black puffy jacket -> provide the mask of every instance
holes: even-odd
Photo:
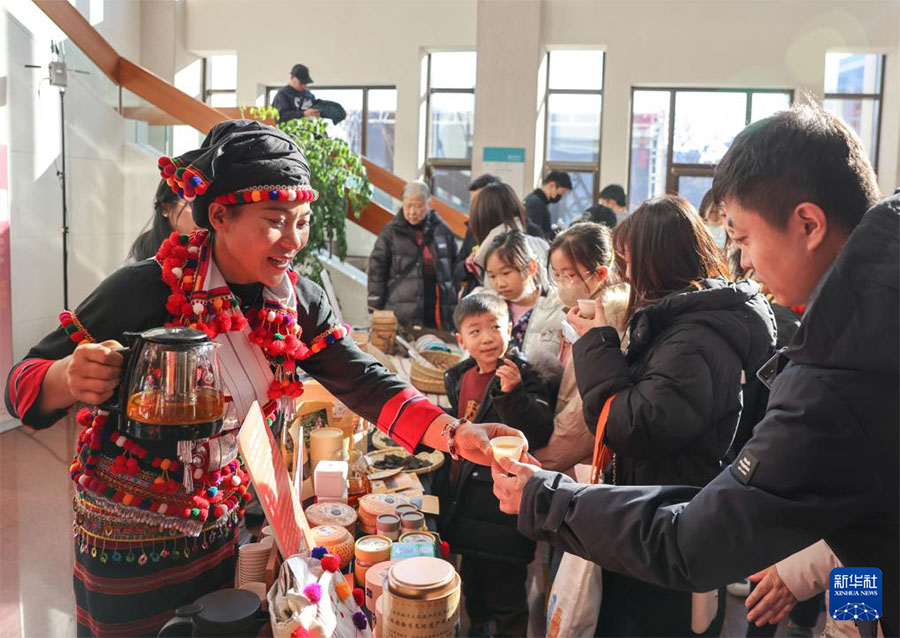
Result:
[[[774,380],[766,414],[734,463],[702,489],[680,486],[617,487],[577,485],[562,474],[539,471],[524,488],[518,530],[616,571],[668,587],[704,591],[744,578],[823,538],[845,567],[877,567],[883,572],[883,635],[900,636],[900,555],[900,453],[900,404],[898,400],[900,337],[900,194],[868,211],[820,283],[785,354],[786,365]]]
[[[399,322],[404,325],[423,323],[448,330],[453,328],[452,318],[457,296],[453,280],[453,273],[457,258],[456,237],[434,210],[430,211],[419,227],[413,227],[405,218],[401,209],[391,222],[382,229],[369,260],[368,273],[368,303],[372,308],[393,310]],[[423,244],[429,247],[434,256],[435,278],[435,291],[426,293],[424,267],[422,252],[416,237],[417,230],[423,231]],[[426,308],[427,299],[434,300],[439,308]]]
[[[534,557],[534,543],[516,530],[516,517],[500,512],[498,499],[493,495],[493,483],[490,468],[476,465],[468,461],[462,461],[455,484],[449,483],[450,465],[435,479],[435,490],[441,498],[440,530],[455,553],[510,562],[529,563]],[[513,351],[508,356],[519,368],[523,382],[509,393],[501,393],[498,377],[491,379],[473,422],[498,422],[512,425],[524,433],[532,450],[545,446],[553,430],[553,411],[551,398],[545,381],[523,355]],[[468,358],[445,372],[444,379],[451,405],[451,413],[457,416],[459,394],[464,373],[476,365],[474,359]]]
[[[676,484],[703,486],[720,472],[721,462],[734,436],[741,410],[741,379],[744,369],[751,376],[774,352],[776,327],[773,312],[754,281],[733,283],[721,278],[700,281],[699,288],[691,287],[636,311],[630,322],[631,340],[624,356],[615,329],[592,329],[576,342],[573,349],[576,380],[583,399],[586,424],[595,430],[602,405],[614,394],[606,430],[606,442],[616,454],[616,483],[621,485]]]

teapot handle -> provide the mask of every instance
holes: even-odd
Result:
[[[196,602],[195,603],[178,607],[175,611],[175,616],[164,625],[157,634],[157,638],[167,637],[184,638],[190,638],[193,634],[193,628],[192,617],[196,614],[203,610],[203,604]]]
[[[119,385],[110,399],[110,403],[102,403],[97,406],[100,409],[112,413],[123,415],[125,408],[121,394],[116,394],[121,391],[121,383],[126,377],[130,357],[133,351],[131,347],[122,347],[120,348],[114,348],[113,351],[122,355],[124,359],[122,369],[122,373]]]
[[[158,638],[168,637],[185,638],[191,638],[193,631],[193,625],[190,617],[183,617],[175,616],[164,625],[157,634]]]

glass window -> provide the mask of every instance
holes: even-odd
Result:
[[[468,186],[471,180],[471,170],[454,168],[433,168],[431,174],[433,195],[454,206],[468,211],[469,201],[469,195]]]
[[[427,100],[425,107],[427,145],[426,178],[431,180],[433,195],[463,210],[468,210],[469,197],[468,186],[471,174],[472,143],[474,130],[474,118],[476,63],[476,53],[472,51],[458,52],[436,52],[429,55],[424,65]]]
[[[875,166],[877,154],[879,133],[879,118],[880,100],[867,98],[853,98],[831,99],[825,98],[824,103],[824,108],[844,120],[856,133],[860,138],[868,152],[870,160]]]
[[[735,135],[746,126],[746,101],[748,96],[744,93],[710,92],[676,92],[673,150],[673,162],[695,164],[716,164],[730,145]]]
[[[550,94],[548,98],[548,161],[577,162],[585,162],[596,163],[599,155],[600,126],[602,102],[602,95],[582,94]]]
[[[786,110],[790,108],[790,97],[787,93],[779,92],[765,93],[767,92],[752,93],[751,112],[751,123],[768,117],[780,111]]]
[[[694,208],[699,212],[701,202],[704,195],[712,186],[713,176],[696,176],[682,175],[678,177],[677,192],[679,196],[693,204]]]
[[[362,129],[363,89],[319,89],[313,94],[319,99],[333,101],[341,104],[346,112],[346,118],[337,125],[326,119],[326,129],[328,136],[343,139],[355,153],[362,154]]]
[[[312,87],[315,96],[320,99],[334,101],[340,103],[346,111],[347,117],[340,123],[336,125],[327,120],[326,124],[328,135],[345,140],[352,150],[365,156],[376,164],[392,172],[394,165],[394,137],[397,101],[397,89],[392,87]],[[266,87],[266,104],[271,105],[280,87]],[[367,125],[363,131],[363,121]]]
[[[828,52],[825,58],[825,93],[866,94],[880,94],[882,89],[881,84],[883,74],[882,69],[884,56],[879,54],[857,54],[833,52]]]
[[[668,135],[670,123],[670,91],[640,91],[636,90],[633,94],[629,198],[630,208],[632,212],[642,201],[665,192],[668,150]]]
[[[563,229],[576,221],[580,220],[586,210],[594,204],[595,182],[595,172],[579,172],[569,171],[568,173],[572,181],[573,188],[557,203],[550,205],[551,221]]]
[[[221,92],[223,93],[216,92],[209,95],[208,103],[213,107],[237,107],[237,97],[235,92]]]
[[[882,80],[884,71],[884,56],[880,54],[859,54],[828,52],[825,59],[825,93],[823,105],[825,109],[843,119],[857,133],[868,152],[873,166],[877,167],[880,132],[880,111],[883,94]]]
[[[431,113],[431,128],[430,135],[431,145],[430,156],[436,158],[471,159],[474,118],[474,93],[434,93],[431,97],[430,107]]]
[[[549,60],[549,80],[548,85],[551,90],[592,90],[601,91],[603,87],[603,74],[604,52],[592,50],[557,50],[550,53]]]
[[[751,123],[790,107],[792,96],[791,91],[740,89],[719,90],[701,89],[636,89],[632,93],[632,120],[628,199],[631,211],[647,198],[685,189],[680,180],[696,189],[721,159],[738,133]],[[671,139],[672,149],[668,148]]]
[[[393,172],[394,158],[394,142],[397,101],[397,89],[368,89],[366,152],[367,157],[380,166]]]
[[[472,51],[464,51],[462,52],[437,52],[430,54],[431,59],[430,74],[430,89],[474,89],[476,74],[476,53]]]
[[[215,90],[236,90],[237,84],[237,56],[233,54],[231,55],[216,55],[208,57],[208,88]]]
[[[237,81],[237,56],[233,54],[227,55],[213,55],[204,60],[205,72],[205,85],[204,100],[213,107],[237,107],[237,97],[236,93]]]
[[[546,138],[544,158],[544,174],[552,170],[566,171],[573,180],[573,191],[550,209],[554,223],[564,226],[581,217],[586,208],[595,203],[598,191],[604,71],[604,52],[596,50],[556,50],[548,52],[546,60]]]

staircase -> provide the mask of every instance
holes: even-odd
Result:
[[[184,93],[158,76],[118,54],[115,50],[89,23],[68,0],[32,0],[113,83],[145,100],[150,106],[123,108],[121,114],[126,118],[144,121],[154,125],[186,124],[205,134],[217,123],[230,119],[249,117],[238,108],[214,108]],[[401,199],[405,180],[362,157],[370,183],[394,198]],[[348,213],[348,219],[376,235],[393,217],[395,213],[372,201],[358,218]],[[430,203],[457,236],[463,237],[466,231],[466,214],[433,196]]]

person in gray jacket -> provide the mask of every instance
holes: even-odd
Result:
[[[525,463],[507,462],[493,468],[495,491],[504,512],[519,513],[518,528],[525,536],[545,541],[612,570],[667,587],[704,592],[748,576],[823,538],[844,566],[880,568],[883,578],[883,613],[880,619],[885,636],[898,636],[900,517],[900,406],[898,400],[900,357],[900,194],[875,205],[880,197],[874,172],[862,143],[843,121],[816,105],[801,105],[750,125],[736,137],[717,169],[713,187],[716,200],[724,203],[729,234],[741,249],[745,268],[754,267],[781,305],[808,304],[799,329],[786,350],[759,371],[772,387],[767,412],[734,462],[702,489],[684,486],[585,486]]]

